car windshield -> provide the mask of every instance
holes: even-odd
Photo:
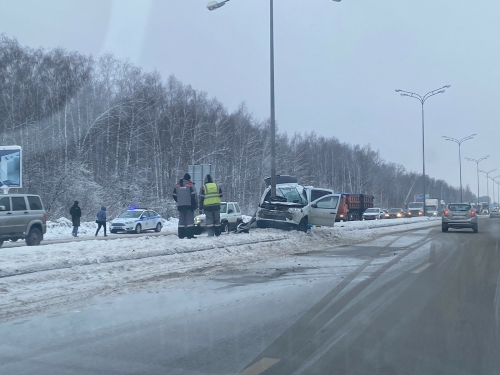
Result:
[[[285,198],[287,203],[294,203],[307,204],[307,200],[303,197],[295,187],[279,187],[276,192],[278,197],[279,196]]]
[[[472,207],[468,204],[450,204],[449,206],[449,210],[452,211],[469,211],[471,208]]]
[[[438,208],[434,205],[428,205],[427,207],[426,205],[426,210],[429,211],[436,211],[437,209]]]
[[[144,211],[126,211],[119,215],[117,218],[139,218],[143,212]]]
[[[401,212],[401,209],[397,208],[391,208],[389,211],[389,213],[396,213]]]
[[[415,203],[409,203],[408,208],[413,209],[419,209],[423,208],[423,203],[413,202]]]
[[[365,213],[378,213],[379,211],[379,209],[374,208],[370,208],[366,210]]]

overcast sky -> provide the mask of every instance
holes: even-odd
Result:
[[[339,3],[328,0],[275,0],[276,117],[280,130],[290,134],[314,130],[319,135],[338,137],[342,142],[370,144],[385,160],[402,164],[409,170],[422,172],[421,106],[417,100],[401,96],[393,91],[397,88],[422,94],[450,83],[450,89],[429,99],[425,104],[426,172],[459,187],[458,148],[456,144],[444,141],[442,135],[461,138],[477,132],[477,138],[462,145],[462,155],[475,158],[491,155],[480,167],[487,170],[500,167],[500,143],[498,119],[500,70],[500,0],[467,1],[447,0],[343,0]],[[106,52],[128,59],[146,70],[158,70],[165,78],[172,74],[185,83],[216,97],[232,112],[243,100],[257,119],[269,118],[269,0],[232,0],[220,9],[209,13],[204,0],[0,0],[0,32],[18,39],[22,45],[47,48],[60,47],[96,56]],[[477,192],[476,163],[463,161],[463,183]],[[481,175],[481,195],[486,193],[486,178]]]

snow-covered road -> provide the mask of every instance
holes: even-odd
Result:
[[[293,254],[347,245],[395,232],[439,225],[439,220],[421,218],[386,220],[367,222],[356,222],[340,223],[333,228],[313,228],[310,233],[288,232],[269,229],[256,229],[247,234],[234,234],[211,238],[201,236],[194,240],[180,240],[166,228],[163,236],[117,236],[108,241],[96,241],[89,230],[88,240],[72,241],[66,230],[59,235],[52,235],[52,239],[68,237],[68,242],[35,247],[0,248],[0,321],[60,305],[70,304],[100,294],[123,293],[171,278],[189,277],[240,267],[245,264],[263,262]]]

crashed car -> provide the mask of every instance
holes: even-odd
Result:
[[[275,228],[288,230],[293,229],[306,232],[310,225],[324,226],[333,227],[335,220],[340,199],[340,194],[334,194],[332,190],[299,185],[294,177],[290,176],[277,176],[276,181],[276,196],[271,198],[270,178],[264,180],[268,186],[262,195],[256,215],[256,226],[262,228]]]

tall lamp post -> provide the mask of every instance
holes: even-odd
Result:
[[[422,96],[418,94],[412,92],[406,91],[399,89],[394,90],[402,95],[400,96],[406,96],[417,99],[421,102],[422,112],[422,150],[423,172],[422,176],[423,178],[423,189],[424,211],[424,216],[426,216],[425,199],[426,188],[425,179],[425,142],[424,119],[424,104],[427,99],[432,96],[445,92],[445,88],[450,88],[450,85],[446,85],[442,87],[429,92]]]
[[[477,159],[475,159],[466,157],[465,159],[469,161],[475,162],[477,167],[477,205],[479,210],[479,168],[478,166],[480,162],[485,160],[490,156],[488,155],[481,158]]]
[[[463,202],[463,195],[462,180],[461,159],[461,144],[466,141],[472,139],[477,134],[472,134],[472,135],[459,139],[461,140],[446,136],[442,136],[446,141],[450,141],[454,142],[458,144],[459,152],[459,159],[460,179],[460,201]]]
[[[274,42],[273,11],[273,0],[270,0],[270,85],[271,129],[271,196],[276,196],[276,153],[275,138],[276,134],[275,121],[275,105],[274,82]],[[215,1],[210,1],[207,5],[208,10],[213,11],[225,5],[225,4],[231,0],[224,0],[219,2]],[[342,0],[332,0],[339,3]]]
[[[486,175],[487,186],[487,190],[488,204],[488,206],[490,202],[488,201],[490,200],[489,193],[489,183],[488,178],[489,180],[489,174],[497,170],[496,168],[488,171],[479,170],[483,173]]]

